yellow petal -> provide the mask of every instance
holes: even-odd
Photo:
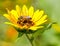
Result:
[[[7,19],[11,21],[11,19],[9,15],[7,14],[2,15],[7,18]]]
[[[10,18],[12,17],[7,14],[2,15],[5,17],[13,23],[15,23],[15,20],[12,18]]]
[[[46,22],[48,20],[45,20],[41,22],[38,24],[40,25]]]
[[[34,8],[31,6],[29,9],[29,16],[32,17],[34,12]]]
[[[39,16],[39,10],[37,10],[34,14],[32,18],[33,21],[35,21],[39,18],[36,17]]]
[[[7,24],[11,25],[15,27],[20,27],[17,25],[9,22],[5,22],[5,24]]]
[[[24,16],[28,16],[28,10],[25,4],[22,8],[22,15]]]
[[[34,23],[37,25],[40,25],[46,22],[48,20],[44,20],[47,18],[47,15],[44,15],[41,19]]]
[[[38,9],[34,14],[32,19],[33,19],[34,22],[37,21],[43,16],[44,12],[43,10],[39,11]]]
[[[11,10],[11,12],[10,12],[13,17],[15,17],[16,21],[18,19],[18,15],[16,11],[15,10]]]
[[[9,17],[10,15],[11,20],[14,20],[12,21],[16,23],[16,19],[14,15],[10,12],[8,8],[5,9],[7,10]]]
[[[17,4],[16,6],[16,10],[18,14],[19,17],[21,14],[21,9]]]
[[[9,15],[10,13],[10,12],[8,8],[6,8],[6,10],[8,13]]]
[[[35,27],[37,26],[33,26],[28,29],[35,30],[36,30],[40,28],[43,28],[45,26],[41,26]]]

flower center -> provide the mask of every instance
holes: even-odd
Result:
[[[34,25],[34,22],[33,22],[31,17],[27,16],[20,16],[18,19],[17,23],[21,26],[27,26],[27,28],[28,28]]]

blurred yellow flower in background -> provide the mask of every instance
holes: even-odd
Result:
[[[25,3],[29,0],[18,0],[18,3]]]
[[[14,7],[14,3],[12,1],[8,0],[4,0],[4,2],[3,0],[1,4],[2,6],[1,10],[2,8],[5,9],[3,8],[8,8],[10,10]]]
[[[6,40],[9,41],[13,41],[18,37],[18,33],[14,28],[10,26],[7,30],[6,35]]]
[[[58,24],[54,24],[53,23],[52,28],[56,30],[57,33],[60,33],[60,26]]]
[[[8,42],[2,41],[0,42],[0,46],[15,46],[13,44]]]
[[[35,30],[39,28],[41,28],[45,27],[41,25],[47,21],[46,17],[47,19],[47,15],[44,15],[44,11],[43,10],[39,11],[41,10],[36,10],[34,13],[34,7],[32,6],[28,9],[26,5],[24,5],[21,9],[17,4],[16,6],[16,10],[11,10],[10,12],[7,8],[8,14],[4,14],[3,16],[4,16],[13,23],[7,22],[4,23],[9,24],[21,29],[24,29],[22,28],[27,29]]]

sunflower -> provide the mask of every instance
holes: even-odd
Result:
[[[46,17],[47,19],[47,17],[46,13],[44,16],[44,11],[43,10],[39,10],[39,9],[35,11],[34,12],[34,7],[32,6],[28,9],[26,5],[23,5],[22,9],[21,7],[20,9],[19,5],[16,5],[16,9],[14,10],[9,11],[7,8],[7,10],[8,14],[4,14],[3,16],[4,16],[11,22],[5,22],[5,24],[8,24],[18,28],[23,29],[23,28],[26,29],[34,30],[45,27],[43,26],[41,25],[47,21]]]

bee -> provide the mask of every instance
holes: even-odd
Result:
[[[27,25],[25,26],[30,26],[34,25],[34,24],[31,19],[33,19],[29,16],[20,16],[18,19],[17,23],[22,26]]]
[[[18,20],[23,19],[23,16],[20,16],[18,19]]]

